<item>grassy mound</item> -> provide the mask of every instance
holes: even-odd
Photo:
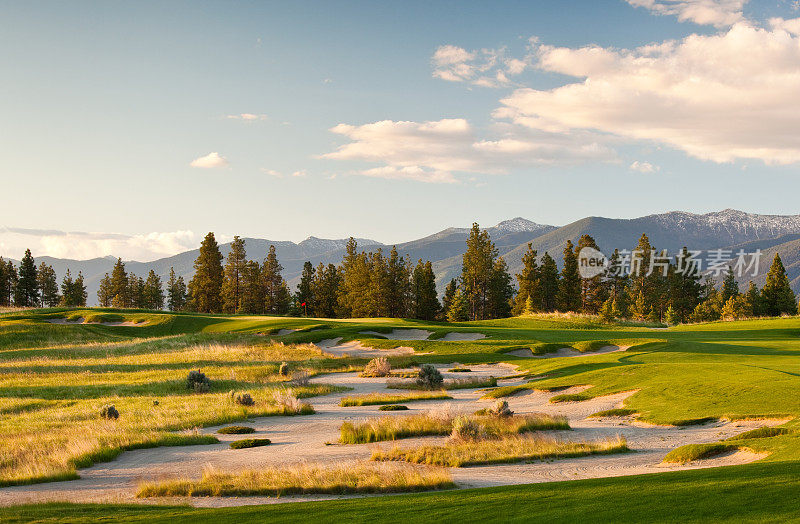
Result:
[[[235,426],[229,426],[221,428],[216,433],[223,434],[245,434],[254,433],[255,429],[251,427],[234,425]]]
[[[265,446],[271,444],[271,440],[266,438],[253,438],[249,439],[244,439],[233,442],[229,445],[231,449],[242,449]]]
[[[430,392],[423,392],[404,394],[394,394],[372,393],[364,395],[352,396],[343,397],[340,401],[339,406],[346,407],[372,405],[395,404],[394,403],[429,400],[441,400],[452,399],[452,397],[443,391],[432,391]]]

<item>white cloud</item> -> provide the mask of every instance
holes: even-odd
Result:
[[[218,152],[212,152],[207,155],[197,158],[190,163],[190,167],[203,168],[219,168],[228,166],[229,164],[228,160],[220,155]]]
[[[800,24],[796,20],[771,20],[771,29],[759,28],[746,23],[736,23],[729,30],[713,35],[691,35],[681,40],[664,42],[629,50],[594,46],[570,48],[537,45],[535,67],[543,71],[564,74],[578,78],[559,87],[543,90],[520,88],[504,100],[494,116],[535,130],[553,133],[573,133],[577,130],[607,133],[630,140],[646,140],[670,145],[698,158],[718,162],[728,162],[740,159],[759,159],[769,164],[788,164],[800,161],[800,46]]]
[[[321,157],[342,160],[357,160],[383,164],[382,166],[363,170],[357,173],[366,176],[443,183],[456,182],[455,173],[503,174],[514,168],[558,164],[568,164],[587,161],[612,161],[616,155],[594,135],[586,132],[558,134],[530,131],[518,126],[498,125],[490,138],[478,138],[469,123],[463,119],[444,119],[438,121],[420,122],[387,120],[359,126],[340,124],[330,131],[345,136],[352,141]]]
[[[700,25],[712,25],[719,28],[727,27],[744,20],[742,9],[747,0],[625,0],[634,7],[643,7],[657,14],[677,16],[679,22],[690,21]]]
[[[505,57],[506,48],[496,49],[486,49],[471,51],[452,45],[445,45],[438,47],[431,59],[434,77],[453,82],[465,82],[484,87],[500,87],[510,85],[511,81],[508,77],[520,74],[528,65],[528,61],[524,59]]]
[[[128,260],[149,261],[197,248],[201,239],[200,236],[191,231],[155,232],[138,235],[128,235],[108,233],[76,232],[0,227],[0,254],[5,257],[19,259],[28,247],[35,257],[44,255],[62,258],[83,260],[111,255]]]
[[[631,170],[646,174],[653,173],[659,170],[660,168],[648,162],[644,161],[633,161],[629,167]]]
[[[283,174],[278,171],[270,169],[263,168],[259,169],[264,173],[271,176],[278,178],[282,178]]]
[[[294,171],[291,176],[294,177],[303,177],[307,176],[307,174],[306,170],[296,170],[298,171]]]
[[[241,113],[239,114],[226,115],[227,119],[239,120],[249,122],[264,120],[268,120],[268,116],[265,114]]]

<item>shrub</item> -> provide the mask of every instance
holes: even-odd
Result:
[[[761,438],[768,438],[785,435],[794,433],[791,429],[779,427],[763,427],[751,430],[744,433],[727,438],[726,440],[739,440]]]
[[[279,367],[279,375],[284,376],[289,376],[289,367],[287,363],[286,362],[282,362]]]
[[[210,381],[206,375],[199,370],[193,370],[189,372],[187,379],[187,389],[193,390],[196,392],[208,392],[210,389]]]
[[[216,433],[223,434],[245,434],[254,433],[255,429],[251,427],[234,425],[235,426],[229,426],[221,428]]]
[[[119,418],[119,413],[117,409],[116,409],[114,405],[106,405],[101,409],[100,416],[105,419],[111,420],[115,420]]]
[[[409,408],[404,405],[393,404],[389,405],[384,405],[379,407],[380,412],[381,411],[397,411],[408,410]]]
[[[255,405],[255,401],[249,393],[242,393],[240,394],[236,394],[234,401],[236,404],[244,406],[251,406]]]
[[[444,380],[442,375],[432,364],[423,364],[421,367],[416,380],[416,384],[420,387],[426,389],[438,389],[442,387]]]
[[[453,428],[451,434],[451,438],[458,440],[465,440],[470,441],[479,439],[481,436],[481,426],[475,421],[467,417],[459,416],[453,422]]]
[[[362,372],[361,376],[366,377],[386,377],[391,371],[391,365],[386,357],[379,357],[369,361]]]
[[[511,410],[510,410],[508,402],[503,400],[499,400],[491,410],[489,410],[489,414],[500,417],[507,417],[511,416],[515,413]]]
[[[449,372],[454,373],[471,372],[471,368],[461,367],[455,367],[448,370]]]
[[[310,414],[314,413],[313,407],[309,404],[301,402],[294,394],[291,389],[278,389],[273,391],[273,400],[280,408],[281,406],[284,415],[297,415]]]
[[[293,374],[291,382],[295,386],[301,387],[309,385],[310,381],[310,375],[305,371],[300,371]]]
[[[231,449],[241,449],[264,446],[271,444],[271,440],[266,438],[255,438],[251,439],[244,439],[233,442],[229,445]]]

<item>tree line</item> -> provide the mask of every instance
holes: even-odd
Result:
[[[120,258],[101,281],[97,296],[99,304],[106,307],[182,310],[213,313],[284,314],[333,318],[354,317],[391,317],[457,321],[492,319],[537,312],[574,312],[601,316],[604,320],[629,319],[672,324],[788,314],[797,314],[797,301],[779,255],[775,255],[762,290],[751,281],[746,291],[741,292],[730,265],[719,287],[711,276],[684,270],[690,263],[690,252],[684,247],[675,258],[661,263],[661,271],[650,271],[656,251],[644,233],[633,251],[642,255],[628,271],[614,271],[622,264],[622,254],[617,250],[611,255],[607,270],[589,279],[580,276],[578,255],[584,247],[599,249],[591,235],[581,235],[576,245],[569,240],[562,252],[561,270],[549,252],[539,256],[530,243],[522,257],[522,270],[516,276],[516,290],[507,265],[486,231],[473,223],[463,256],[460,276],[447,283],[443,297],[439,299],[432,262],[419,260],[414,264],[394,247],[386,254],[381,247],[371,252],[359,251],[356,240],[349,238],[341,265],[305,262],[297,289],[293,294],[281,274],[283,269],[272,245],[261,263],[247,258],[245,241],[236,235],[225,259],[212,232],[205,236],[194,264],[194,275],[188,283],[171,268],[166,287],[152,269],[145,279],[128,273]],[[18,268],[0,257],[0,306],[86,306],[86,289],[82,274],[73,279],[68,269],[59,288],[54,269],[43,263],[37,267],[28,249]]]
[[[17,268],[11,260],[5,260],[0,256],[0,306],[34,307],[85,306],[87,298],[86,288],[83,275],[79,272],[74,279],[68,269],[59,286],[56,273],[52,266],[48,265],[43,262],[37,267],[29,249],[27,249]]]

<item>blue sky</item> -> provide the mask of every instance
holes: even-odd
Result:
[[[731,207],[759,213],[795,214],[800,146],[796,76],[800,73],[800,12],[792,1],[748,2],[737,0],[612,0],[585,2],[0,2],[0,181],[7,190],[0,213],[0,255],[18,257],[21,246],[30,245],[36,253],[83,258],[110,253],[144,260],[193,246],[205,232],[298,241],[309,235],[332,238],[354,235],[391,243],[412,239],[450,226],[491,225],[515,215],[558,226],[589,215],[632,217],[672,210],[704,212]]]

